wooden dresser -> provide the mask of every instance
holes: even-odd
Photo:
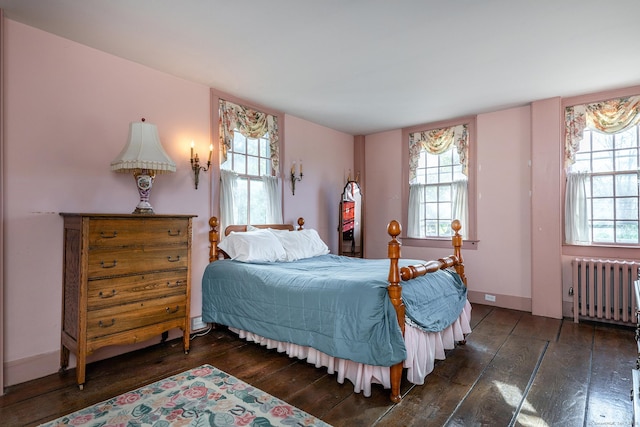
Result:
[[[61,358],[61,370],[67,369],[70,351],[75,354],[77,361],[77,382],[81,390],[85,382],[86,357],[99,348],[110,345],[133,344],[160,335],[165,340],[170,329],[179,328],[183,331],[183,342],[185,353],[189,351],[190,325],[190,300],[192,215],[153,215],[61,213],[64,219],[64,241]]]

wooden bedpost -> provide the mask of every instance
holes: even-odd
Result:
[[[303,217],[299,217],[297,221],[298,226],[298,230],[302,230],[304,228],[304,224],[305,222]]]
[[[217,230],[219,223],[217,217],[210,217],[209,223],[210,227],[209,236],[210,245],[209,262],[212,262],[218,258],[218,250],[217,246],[219,239],[219,234]]]
[[[458,258],[458,263],[454,267],[457,273],[460,277],[465,285],[467,285],[467,281],[466,276],[464,270],[464,263],[463,258],[461,254],[461,249],[463,240],[462,236],[459,232],[461,228],[461,224],[459,220],[455,219],[457,220],[453,220],[451,226],[454,232],[454,236],[452,238],[452,244],[454,248],[454,255]]]
[[[401,226],[396,220],[392,220],[388,226],[388,234],[393,238],[388,244],[388,256],[390,260],[390,267],[388,279],[389,283],[388,288],[389,297],[396,311],[399,326],[404,337],[405,327],[405,307],[402,298],[402,287],[400,284],[400,272],[398,266],[398,261],[401,255],[401,245],[397,238],[401,231]],[[391,394],[390,398],[393,402],[397,403],[401,401],[400,388],[403,366],[403,361],[390,367]]]

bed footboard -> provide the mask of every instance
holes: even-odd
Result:
[[[401,256],[401,243],[396,239],[401,232],[401,225],[394,219],[388,225],[388,233],[391,237],[388,246],[388,256],[390,260],[388,293],[396,312],[399,326],[404,337],[405,329],[405,308],[402,298],[402,289],[401,280],[406,281],[441,269],[454,268],[465,284],[467,284],[461,252],[461,248],[463,239],[460,233],[461,225],[458,220],[452,221],[452,228],[454,232],[452,239],[452,244],[454,248],[454,254],[443,258],[405,267],[399,268],[398,261]],[[403,367],[403,361],[390,367],[391,392],[390,397],[391,401],[397,403],[401,401],[400,386]]]

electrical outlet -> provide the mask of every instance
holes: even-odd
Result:
[[[496,297],[493,295],[489,294],[485,294],[485,300],[487,301],[494,302],[496,301]]]
[[[203,322],[202,320],[202,316],[196,316],[198,317],[191,318],[191,331],[198,331],[204,329],[208,327],[208,324]]]

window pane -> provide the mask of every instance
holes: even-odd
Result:
[[[248,179],[239,178],[237,185],[235,196],[236,196],[235,203],[237,211],[237,215],[236,216],[238,224],[248,224]]]
[[[260,175],[262,176],[266,175],[267,176],[271,176],[271,169],[270,164],[271,166],[271,161],[267,159],[263,158],[260,162],[261,162],[260,167]]]
[[[623,132],[614,135],[615,145],[616,149],[625,148],[635,148],[638,146],[637,139],[637,127],[633,127]]]
[[[610,174],[605,176],[594,176],[592,180],[592,197],[611,197],[614,195],[613,188],[613,178]]]
[[[638,225],[638,221],[616,221],[616,241],[620,243],[635,244],[639,243]]]
[[[232,147],[232,151],[236,152],[237,153],[245,153],[246,151],[246,139],[240,132],[236,131],[235,133],[234,131],[234,138]]]
[[[436,219],[438,216],[437,203],[426,203],[425,206],[425,218],[430,219]]]
[[[252,179],[250,182],[250,218],[251,224],[262,224],[266,223],[266,214],[267,204],[266,195],[263,181],[256,179]]]
[[[425,188],[425,200],[428,202],[437,201],[438,193],[437,194],[438,188],[437,186],[428,186],[426,187]]]
[[[429,167],[438,167],[439,165],[439,159],[437,155],[435,155],[425,152],[426,160],[426,166]]]
[[[270,157],[269,142],[268,140],[264,138],[260,138],[259,143],[259,155],[262,157]]]
[[[428,236],[437,236],[438,234],[438,224],[437,220],[429,220],[425,222],[426,234]]]
[[[635,197],[631,198],[616,198],[616,214],[614,218],[624,220],[638,220],[638,199]]]
[[[613,135],[609,134],[605,134],[597,131],[591,131],[592,139],[592,150],[594,151],[605,150],[609,150],[613,149]]]
[[[244,174],[246,173],[246,169],[245,160],[246,156],[239,154],[235,154],[234,152],[233,157],[233,170],[239,174]]]
[[[613,202],[613,198],[604,198],[600,199],[592,199],[593,212],[592,217],[595,220],[609,220],[614,218]]]
[[[593,221],[593,240],[596,242],[606,243],[610,243],[614,242],[614,225],[613,221]]]
[[[638,149],[630,149],[628,150],[619,150],[615,152],[615,165],[616,171],[629,171],[638,169]]]
[[[439,203],[438,205],[439,211],[439,215],[438,217],[439,219],[448,221],[450,224],[451,218],[451,203],[447,202],[445,203]]]
[[[451,186],[449,185],[445,185],[443,186],[439,186],[438,189],[438,194],[439,198],[438,198],[440,202],[450,202],[451,200]]]
[[[638,196],[638,177],[637,172],[633,174],[628,174],[616,175],[615,179],[616,185],[615,192],[616,196],[620,197],[629,196]]]
[[[613,151],[602,151],[600,152],[593,152],[592,161],[592,172],[608,172],[612,171],[614,166],[613,161]]]
[[[258,156],[259,154],[259,140],[254,138],[247,138],[247,149],[246,151],[248,155],[254,156]]]
[[[257,157],[247,156],[247,174],[250,175],[259,176],[259,160]]]

